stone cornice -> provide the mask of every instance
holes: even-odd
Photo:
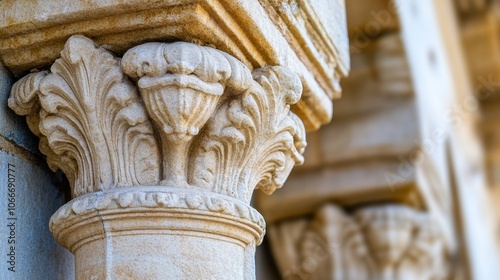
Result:
[[[315,12],[312,4],[300,20],[313,23],[314,29],[294,31],[294,35],[290,38],[288,28],[282,29],[273,23],[272,18],[258,1],[229,1],[225,0],[211,1],[180,0],[174,1],[129,1],[125,4],[121,1],[109,0],[91,4],[72,1],[42,4],[31,1],[0,1],[0,10],[5,11],[5,16],[0,19],[0,59],[7,68],[17,74],[36,67],[42,67],[51,63],[57,58],[67,39],[74,34],[81,34],[89,37],[120,55],[133,46],[146,42],[157,41],[183,41],[212,46],[232,55],[241,61],[251,70],[268,65],[281,65],[290,69],[299,75],[304,87],[304,94],[301,100],[292,108],[303,120],[308,130],[313,130],[330,121],[332,114],[332,98],[340,96],[339,79],[346,75],[349,68],[347,38],[345,27],[345,9],[341,4],[328,7],[335,16],[320,20],[310,18]],[[321,45],[310,44],[306,49],[293,41],[314,41],[320,37]],[[336,25],[335,32],[322,26],[327,24]],[[293,19],[286,17],[289,26],[293,30]]]

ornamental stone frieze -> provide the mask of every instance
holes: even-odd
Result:
[[[26,116],[30,128],[40,139],[39,147],[52,170],[62,170],[70,181],[73,200],[60,208],[50,220],[50,229],[58,242],[75,254],[77,279],[218,279],[254,279],[254,247],[261,242],[265,231],[265,223],[261,215],[249,205],[254,188],[269,194],[282,186],[293,166],[303,162],[302,153],[306,144],[304,124],[289,108],[301,98],[302,82],[294,72],[282,66],[267,66],[252,71],[235,57],[217,49],[184,42],[164,43],[147,43],[131,48],[120,58],[83,36],[72,36],[66,43],[59,57],[47,71],[34,72],[20,79],[12,89],[9,105],[17,114]]]
[[[421,212],[405,206],[395,204],[377,205],[358,209],[351,215],[346,214],[341,208],[333,204],[326,204],[316,212],[311,220],[305,218],[285,221],[270,226],[268,235],[275,258],[284,279],[372,279],[377,280],[410,279],[447,279],[447,267],[445,263],[448,255],[448,251],[439,228],[429,213]]]

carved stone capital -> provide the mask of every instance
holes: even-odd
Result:
[[[356,211],[351,217],[338,207],[332,204],[325,204],[314,216],[310,221],[304,219],[292,221],[287,221],[270,226],[268,236],[280,269],[284,279],[376,279],[384,280],[395,279],[447,279],[447,251],[443,237],[435,221],[427,214],[405,206],[393,205],[370,206]]]
[[[50,169],[63,171],[70,181],[73,200],[59,209],[51,219],[50,229],[60,243],[77,255],[77,277],[119,275],[132,275],[136,279],[161,278],[172,271],[175,279],[200,278],[201,271],[209,271],[202,278],[223,279],[252,278],[253,247],[262,240],[265,229],[263,218],[249,204],[254,189],[258,188],[269,194],[282,186],[294,165],[302,163],[305,144],[305,130],[301,121],[289,108],[301,98],[302,84],[296,74],[281,66],[261,68],[251,72],[243,63],[222,51],[189,43],[148,43],[132,48],[120,59],[83,36],[72,36],[50,70],[28,74],[15,84],[8,104],[18,115],[26,115],[30,128],[40,139],[40,151],[46,155]],[[142,253],[157,260],[146,269],[135,270],[130,268],[130,245],[139,246]],[[206,264],[187,273],[183,267],[188,259],[203,253],[203,248],[214,254],[205,256]],[[220,265],[208,267],[218,257],[225,258],[235,266],[225,269]],[[78,263],[79,259],[91,258],[96,255],[92,263]],[[186,241],[191,251],[180,254]],[[162,270],[161,262],[169,262],[167,268]],[[111,265],[110,254],[117,257]],[[195,241],[204,236],[206,241]]]

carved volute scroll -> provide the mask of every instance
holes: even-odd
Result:
[[[248,204],[255,188],[271,193],[282,185],[294,165],[302,163],[305,144],[305,131],[301,120],[290,111],[290,106],[300,99],[302,87],[299,77],[286,68],[277,66],[258,69],[252,74],[246,66],[232,56],[215,49],[182,42],[172,43],[148,43],[129,49],[120,61],[108,51],[82,36],[73,36],[68,40],[60,58],[54,63],[49,71],[29,74],[15,84],[8,105],[20,115],[27,115],[31,130],[40,138],[40,149],[47,157],[47,161],[53,170],[60,169],[67,175],[72,185],[73,196],[120,187],[139,186],[166,186],[199,189],[234,197]],[[141,96],[135,86],[126,75],[136,82]]]
[[[447,252],[443,238],[431,216],[404,206],[396,205],[371,206],[358,210],[351,216],[346,215],[343,210],[332,204],[327,204],[318,211],[312,220],[285,221],[271,226],[268,234],[274,254],[284,279],[378,279],[382,280],[397,279],[445,279],[447,274],[446,264]]]

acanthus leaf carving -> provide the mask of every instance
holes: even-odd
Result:
[[[299,118],[290,112],[290,105],[296,103],[300,97],[303,88],[298,77],[285,68],[277,66],[259,69],[253,72],[255,81],[251,87],[241,95],[225,102],[210,120],[198,139],[197,149],[192,151],[192,168],[189,174],[189,179],[192,184],[244,200],[249,202],[254,189],[260,189],[269,194],[281,187],[295,164],[301,164],[303,160],[302,153],[305,146],[305,130]]]
[[[50,228],[59,243],[74,252],[78,262],[76,268],[77,275],[95,275],[99,278],[121,276],[134,257],[130,244],[140,249],[141,254],[156,258],[146,269],[132,269],[125,271],[137,279],[164,278],[194,278],[204,275],[225,279],[254,278],[253,256],[264,235],[265,225],[263,218],[249,203],[255,187],[269,193],[282,186],[293,166],[303,161],[302,153],[305,146],[305,130],[301,120],[290,111],[290,106],[298,101],[302,93],[301,81],[296,74],[280,66],[268,67],[251,72],[244,64],[231,56],[214,48],[187,43],[147,43],[128,50],[121,60],[83,36],[72,36],[48,72],[33,73],[17,82],[11,93],[8,105],[20,115],[27,115],[31,130],[40,138],[39,148],[46,156],[51,169],[61,169],[68,177],[74,198],[59,209],[51,219]],[[201,260],[199,268],[185,270],[185,266],[193,257]],[[104,257],[88,263],[96,253],[113,257],[112,266]],[[183,250],[186,245],[191,248],[186,254]],[[210,254],[202,257],[207,248]]]
[[[152,126],[134,87],[122,72],[118,61],[110,52],[98,47],[90,40],[81,36],[72,36],[67,42],[60,58],[52,65],[50,73],[33,73],[18,82],[13,89],[8,105],[19,114],[31,116],[34,124],[30,125],[31,130],[40,137],[40,149],[48,158],[49,166],[53,169],[61,169],[68,177],[72,186],[72,192],[75,197],[85,193],[108,189],[119,186],[128,186],[157,183],[158,179],[159,154]]]
[[[234,197],[248,204],[255,188],[260,189],[269,194],[282,186],[294,165],[303,162],[302,153],[305,147],[305,129],[301,121],[289,108],[301,98],[302,83],[296,74],[281,66],[268,66],[251,72],[244,64],[228,54],[212,48],[183,42],[169,43],[148,43],[131,48],[120,61],[108,51],[82,36],[73,36],[67,42],[59,58],[52,66],[49,72],[39,72],[30,74],[15,84],[8,105],[20,115],[27,115],[31,130],[40,138],[40,149],[46,156],[52,170],[60,169],[68,176],[75,197],[86,193],[127,186],[150,185],[192,188],[199,188]],[[136,81],[137,89],[129,79]]]
[[[161,137],[163,157],[163,171],[161,185],[187,186],[187,166],[190,145],[194,136],[198,135],[199,131],[213,114],[226,87],[236,93],[243,91],[250,86],[251,78],[250,71],[240,62],[234,58],[222,52],[215,49],[182,42],[170,44],[160,43],[147,43],[130,49],[124,56],[122,62],[122,67],[129,76],[136,80],[147,109],[158,128]]]

